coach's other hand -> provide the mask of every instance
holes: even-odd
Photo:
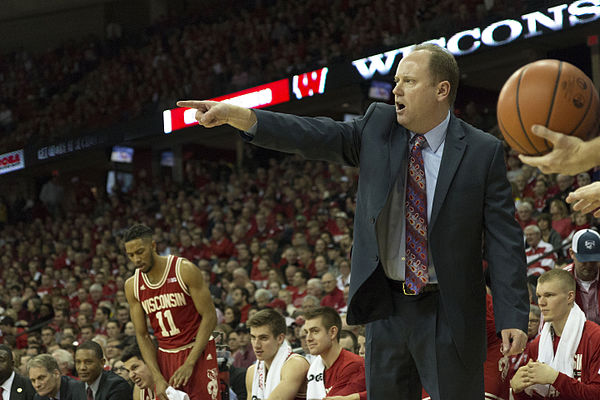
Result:
[[[256,117],[254,112],[250,109],[245,108],[222,102],[189,100],[177,101],[177,106],[197,109],[195,117],[199,124],[207,128],[210,128],[226,124],[243,131],[248,131],[256,122]]]
[[[522,353],[524,351],[528,338],[526,333],[519,329],[504,329],[501,331],[502,343],[501,351],[504,356],[510,356]]]

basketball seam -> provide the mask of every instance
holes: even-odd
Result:
[[[523,75],[527,69],[528,68],[526,68],[521,71],[517,85],[516,92],[516,105],[519,122],[525,136],[530,144],[537,153],[541,153],[540,152],[530,139],[526,129],[525,128],[523,123],[519,105],[519,94],[520,86]]]
[[[548,114],[545,125],[547,128],[552,114],[552,113],[556,95],[558,88],[560,77],[561,75],[563,62],[559,61],[557,77],[556,76],[555,84],[550,104]],[[552,148],[546,139],[544,139],[545,145],[546,143],[547,150],[551,150]]]
[[[500,116],[498,119],[500,129],[505,137],[509,137],[524,153],[528,153],[526,148],[521,145],[506,129],[503,124],[503,123]]]
[[[593,90],[593,84],[590,85],[590,97],[588,102],[587,103],[587,107],[584,114],[576,126],[569,134],[572,135],[577,131],[585,119],[590,109],[594,99],[593,100],[594,95]]]

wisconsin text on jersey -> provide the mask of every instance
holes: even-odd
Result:
[[[162,294],[152,297],[141,302],[143,308],[146,313],[147,314],[164,309],[168,308],[172,308],[187,305],[185,297],[183,293],[169,293],[167,294]]]

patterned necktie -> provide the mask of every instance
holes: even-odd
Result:
[[[427,283],[429,278],[427,269],[428,263],[427,232],[427,197],[424,164],[422,154],[422,148],[426,141],[425,136],[416,134],[413,138],[414,142],[409,157],[408,175],[406,189],[406,253],[405,286],[417,295]]]
[[[91,387],[88,386],[87,391],[87,400],[94,400],[93,393]]]

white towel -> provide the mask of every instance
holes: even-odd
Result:
[[[279,384],[281,377],[281,370],[283,365],[287,359],[292,353],[292,349],[286,339],[279,348],[272,362],[268,372],[266,371],[264,361],[257,361],[254,373],[252,388],[252,398],[260,400],[268,398],[274,388]],[[265,381],[265,375],[267,376]]]
[[[322,359],[319,354],[312,362],[309,368],[307,375],[308,382],[307,385],[307,400],[320,400],[327,397],[324,381],[324,374],[325,366]]]
[[[169,400],[190,400],[189,396],[184,392],[182,391],[177,390],[170,386],[166,389],[166,394]]]
[[[574,356],[581,339],[584,326],[586,319],[585,315],[578,305],[574,304],[570,312],[558,344],[556,354],[554,354],[551,330],[551,323],[546,323],[542,330],[538,348],[538,361],[548,365],[560,372],[572,377],[574,376],[573,368]],[[551,389],[551,385],[544,385],[536,384],[525,389],[525,392],[531,396],[534,390],[542,396],[547,397]]]

